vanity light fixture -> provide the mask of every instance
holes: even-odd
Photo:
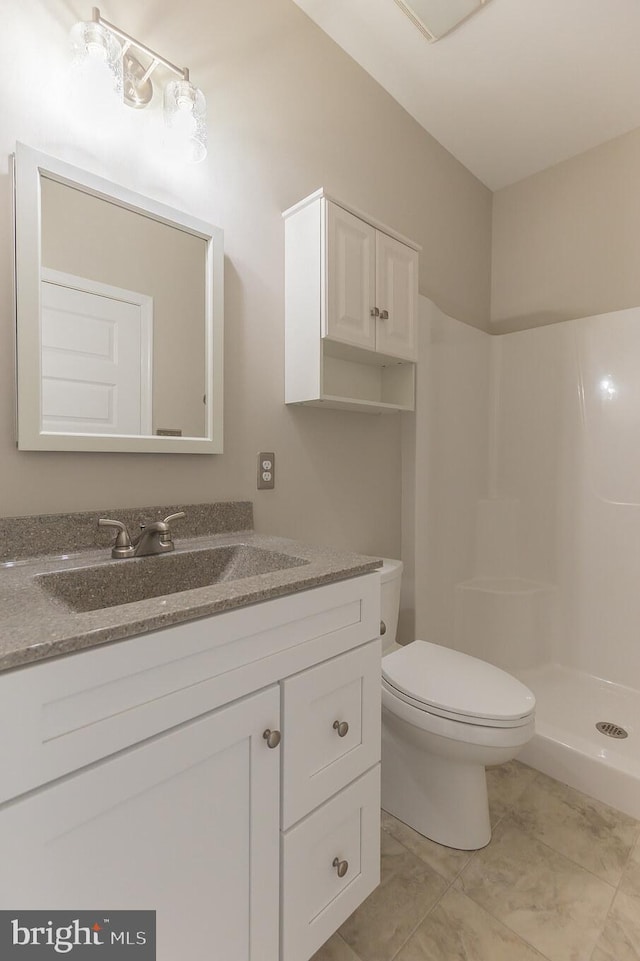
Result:
[[[159,65],[178,77],[165,84],[163,99],[164,122],[170,136],[184,144],[189,162],[197,163],[205,159],[207,151],[206,101],[202,91],[191,83],[188,68],[180,68],[102,17],[99,8],[92,7],[92,20],[79,22],[72,28],[71,38],[75,64],[90,62],[106,66],[114,90],[128,106],[138,109],[144,108],[151,102],[154,92],[151,76]]]

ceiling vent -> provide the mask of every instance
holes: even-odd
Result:
[[[450,32],[487,4],[490,0],[395,0],[396,3],[429,42],[435,42]]]

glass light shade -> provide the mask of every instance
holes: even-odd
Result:
[[[196,163],[203,161],[207,154],[207,138],[206,101],[203,93],[188,80],[174,80],[167,83],[164,92],[164,121],[174,148],[178,150],[189,162]]]
[[[122,48],[117,38],[101,24],[93,21],[75,23],[71,31],[71,40],[73,55],[73,68],[78,76],[82,73],[85,80],[89,83],[111,89],[121,96],[123,87]]]

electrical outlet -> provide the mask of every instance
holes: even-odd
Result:
[[[275,454],[272,452],[261,452],[258,454],[257,475],[257,489],[261,490],[274,489],[275,483]]]

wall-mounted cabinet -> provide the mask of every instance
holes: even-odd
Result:
[[[373,412],[414,410],[418,293],[418,246],[385,226],[329,197],[322,188],[285,212],[285,309],[286,371],[285,402]]]

